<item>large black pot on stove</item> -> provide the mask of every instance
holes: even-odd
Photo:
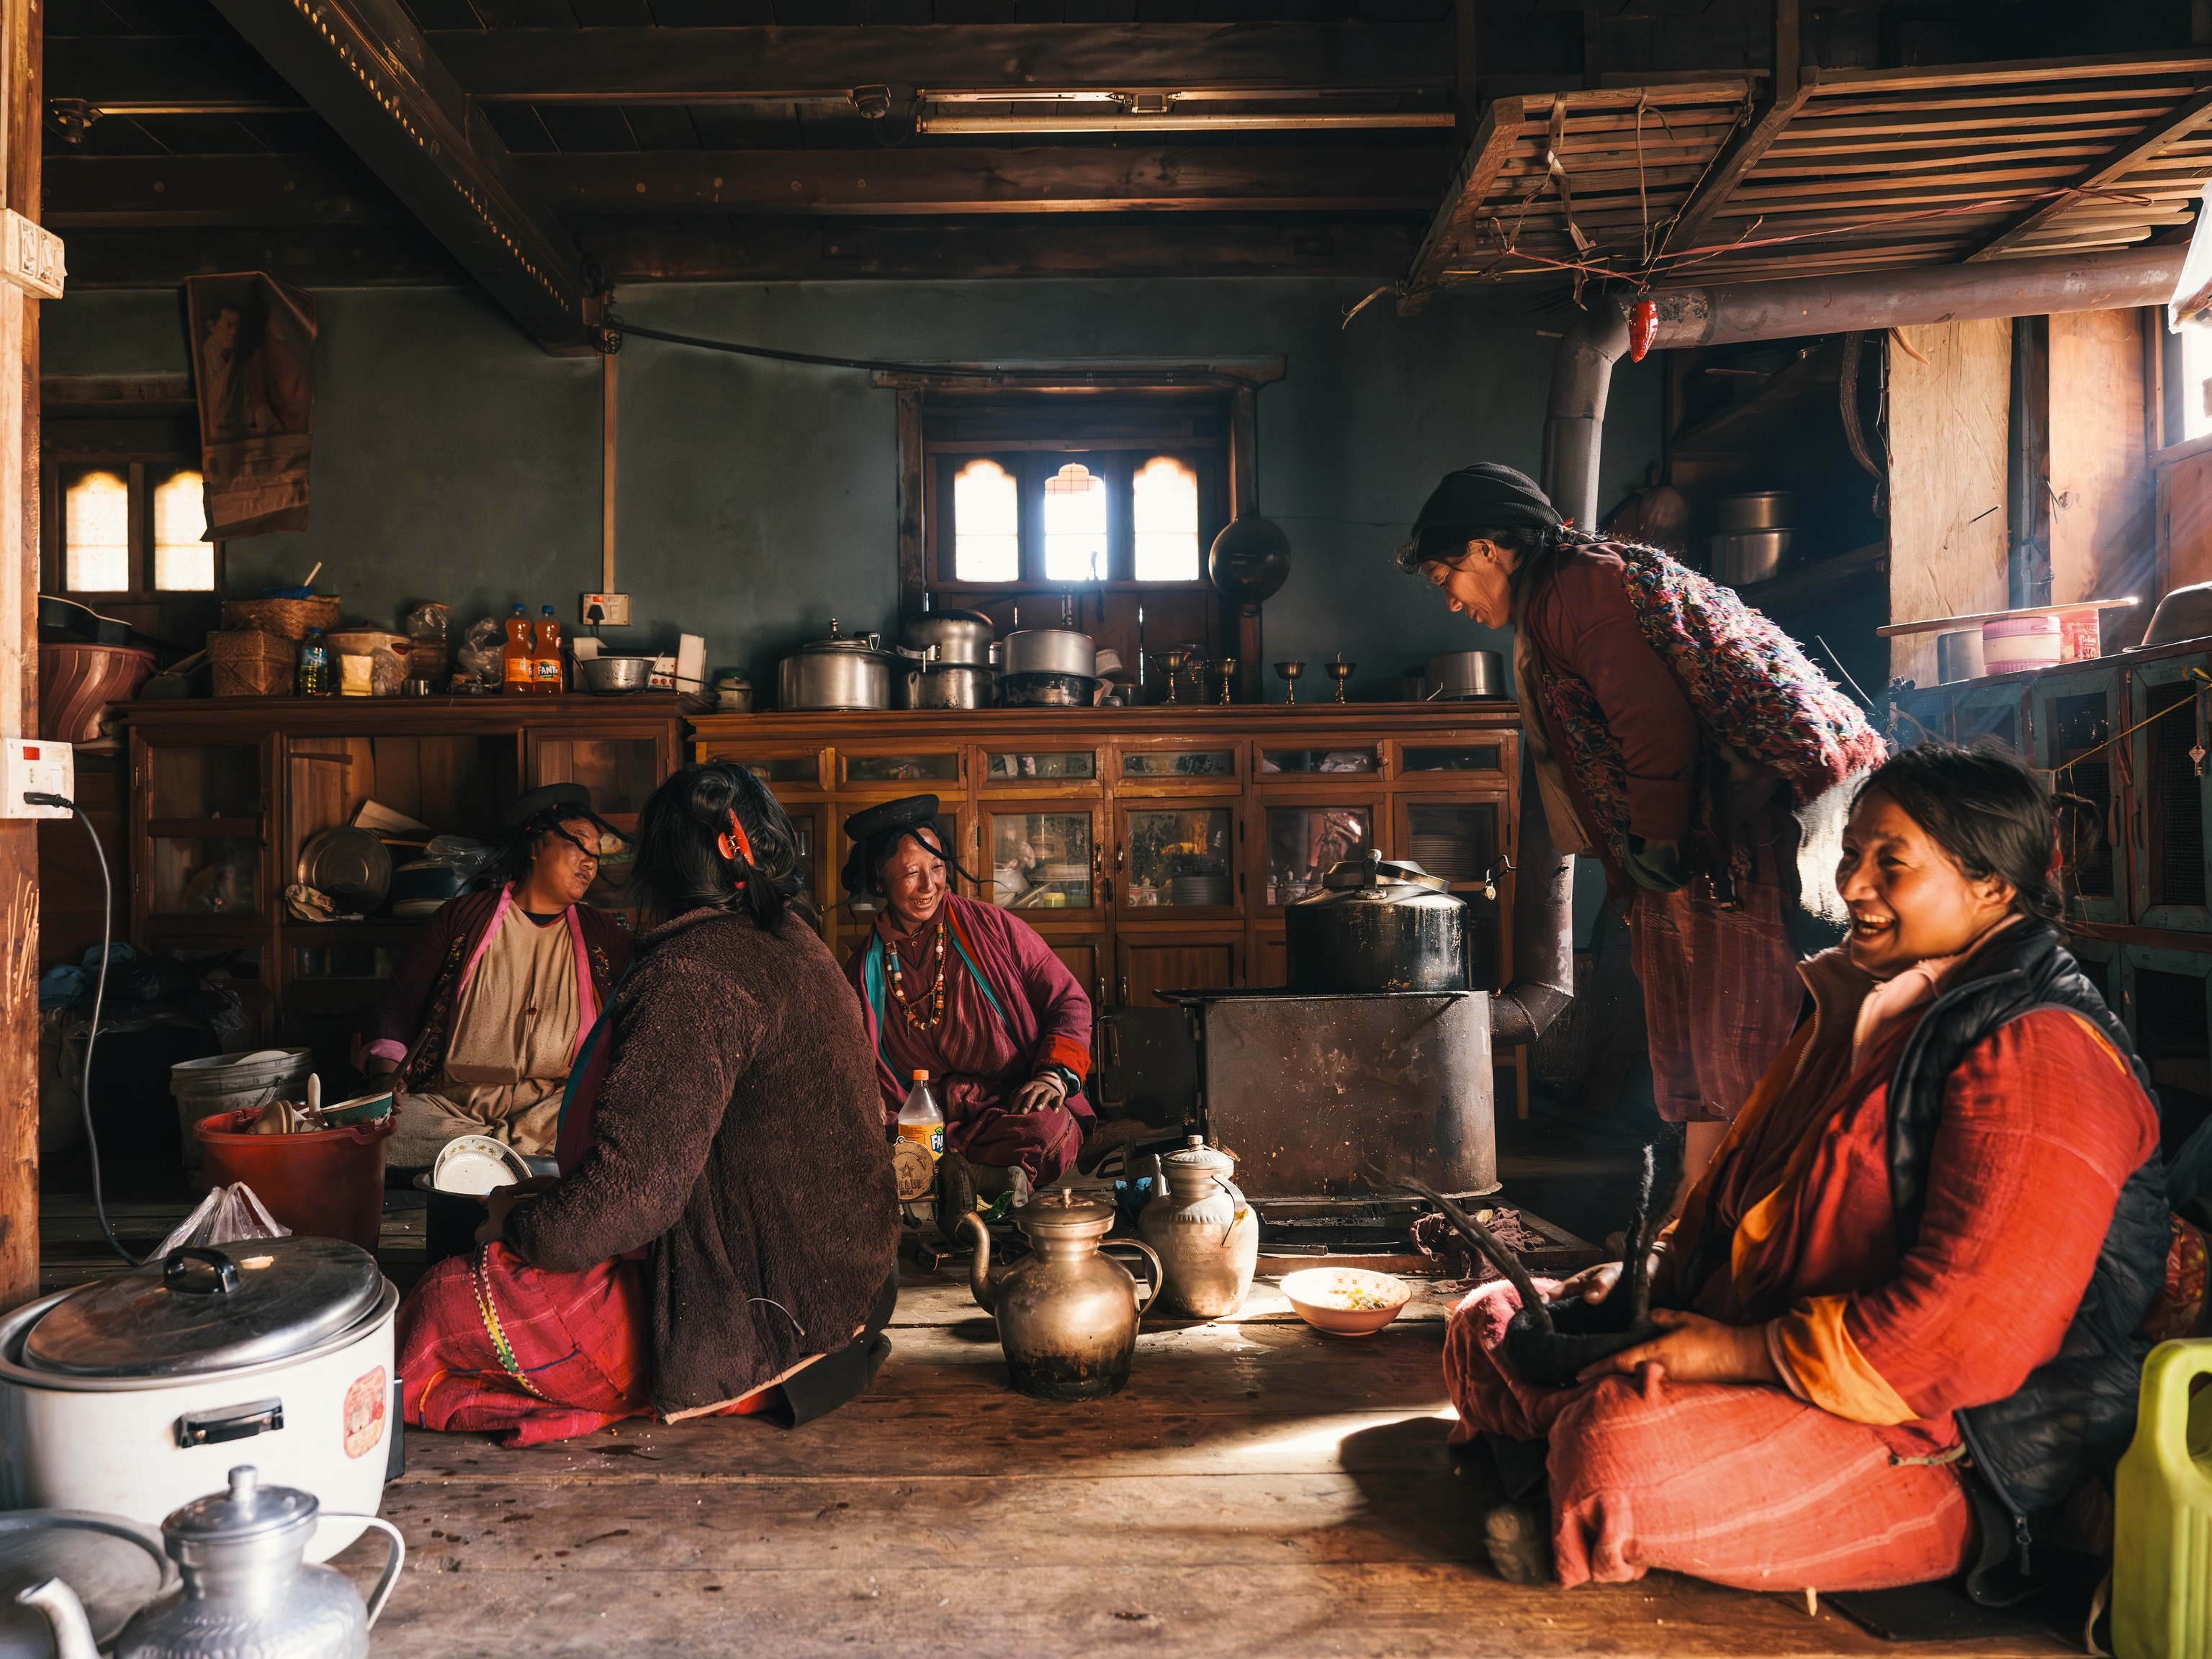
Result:
[[[1323,878],[1322,891],[1285,906],[1287,984],[1293,990],[1332,994],[1417,991],[1464,991],[1471,988],[1468,965],[1471,925],[1468,905],[1449,890],[1449,883],[1409,861],[1391,863],[1371,853],[1334,866]]]

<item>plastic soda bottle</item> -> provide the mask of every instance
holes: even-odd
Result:
[[[322,629],[311,627],[298,649],[296,692],[302,696],[330,696],[334,690],[328,651]]]
[[[913,1073],[913,1085],[896,1119],[896,1133],[901,1139],[915,1141],[925,1147],[934,1159],[941,1157],[945,1149],[945,1120],[929,1083],[929,1073],[919,1070]]]
[[[541,618],[537,626],[536,653],[533,659],[533,678],[538,692],[557,695],[562,689],[563,665],[561,646],[561,625],[551,605],[541,606]]]
[[[515,604],[506,624],[507,643],[502,651],[502,691],[507,693],[529,693],[534,690],[532,629],[522,604]]]

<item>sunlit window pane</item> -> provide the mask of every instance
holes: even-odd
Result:
[[[1200,570],[1198,480],[1194,471],[1170,457],[1154,458],[1133,475],[1133,511],[1134,574],[1138,580],[1183,581],[1198,580]]]
[[[2194,325],[2185,327],[2180,333],[2185,395],[2181,398],[2184,441],[2191,441],[2212,434],[2212,328]]]
[[[213,544],[201,539],[207,528],[202,475],[195,471],[181,471],[171,476],[154,489],[155,587],[160,590],[206,592],[215,588]]]
[[[1054,581],[1097,581],[1107,576],[1107,507],[1105,480],[1079,463],[1069,463],[1059,470],[1045,484],[1044,530],[1046,579]]]
[[[1017,480],[994,461],[979,459],[963,466],[955,477],[953,517],[956,532],[954,572],[957,580],[973,581],[1012,581],[1019,579],[1019,503]]]
[[[67,489],[64,504],[65,541],[65,580],[68,589],[79,592],[121,591],[129,588],[129,488],[124,478],[113,473],[98,471],[86,474]]]

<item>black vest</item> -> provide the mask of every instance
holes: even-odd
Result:
[[[2142,1363],[2150,1346],[2138,1328],[2163,1280],[2171,1231],[2166,1172],[2155,1153],[2124,1182],[2088,1286],[2057,1356],[2032,1373],[2012,1396],[1955,1413],[1979,1474],[2010,1516],[2024,1553],[2032,1516],[2057,1507],[2085,1478],[2109,1476],[2133,1435]],[[1900,1256],[1917,1243],[1926,1195],[1929,1164],[1941,1121],[1945,1080],[1970,1050],[2010,1022],[2038,1009],[2054,1008],[2078,1013],[2105,1035],[2156,1105],[2148,1075],[2122,1024],[2077,966],[2054,924],[2028,921],[2008,928],[1966,966],[1972,976],[1954,984],[1926,1009],[1901,1054],[1887,1094],[1890,1181]],[[2008,1242],[2008,1248],[2033,1252],[2033,1234]]]

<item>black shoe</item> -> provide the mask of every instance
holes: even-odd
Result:
[[[1553,1550],[1548,1530],[1548,1504],[1507,1503],[1490,1509],[1485,1518],[1485,1544],[1494,1571],[1509,1583],[1528,1586],[1556,1584],[1557,1579]]]

